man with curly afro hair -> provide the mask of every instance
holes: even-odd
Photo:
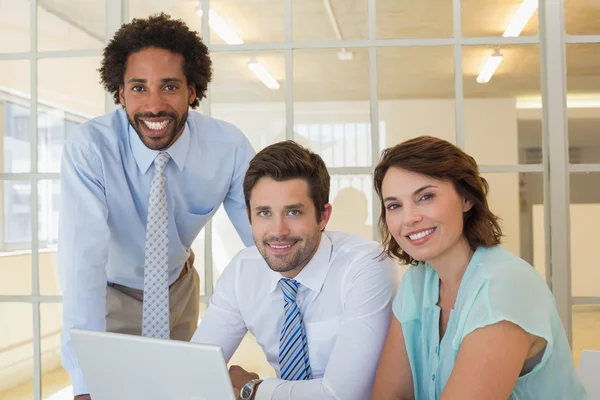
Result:
[[[60,242],[58,252],[63,300],[62,360],[72,382],[75,399],[89,399],[89,392],[74,351],[70,333],[71,328],[113,332],[189,341],[197,327],[199,311],[199,277],[193,265],[194,257],[191,246],[201,230],[222,204],[246,247],[254,244],[246,210],[242,183],[250,160],[255,153],[245,135],[232,124],[209,117],[193,110],[205,95],[212,71],[208,50],[196,32],[191,30],[181,21],[164,14],[158,14],[123,25],[104,49],[100,70],[101,82],[121,108],[80,125],[76,133],[65,142],[61,171],[61,203]]]

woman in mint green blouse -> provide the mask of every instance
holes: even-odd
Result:
[[[386,252],[392,257],[411,265],[403,277],[392,307],[394,315],[380,359],[373,390],[373,399],[462,400],[474,399],[565,400],[587,399],[587,394],[577,378],[571,351],[550,290],[531,265],[500,246],[501,230],[497,218],[490,210],[487,202],[488,184],[480,175],[474,159],[452,144],[434,137],[419,137],[385,150],[375,171],[374,184],[381,201],[380,230]]]

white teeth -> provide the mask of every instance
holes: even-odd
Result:
[[[160,130],[166,127],[166,125],[171,121],[167,120],[160,122],[152,122],[143,120],[144,124],[149,128],[153,130]]]
[[[273,248],[277,249],[281,249],[290,248],[291,247],[291,243],[290,245],[281,246],[271,245],[269,245]]]
[[[412,235],[408,235],[411,240],[417,240],[429,235],[430,234],[435,230],[432,228]]]

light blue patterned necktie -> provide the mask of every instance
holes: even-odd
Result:
[[[169,312],[168,265],[168,213],[167,202],[165,168],[171,158],[168,153],[161,152],[155,157],[154,164],[155,170],[150,190],[146,234],[143,304],[142,331],[142,336],[170,339]]]
[[[311,380],[312,376],[308,352],[307,338],[301,314],[297,304],[296,299],[299,283],[293,279],[282,278],[279,282],[284,296],[285,303],[284,307],[285,315],[280,338],[280,345],[279,362],[281,379],[290,381],[301,380]]]

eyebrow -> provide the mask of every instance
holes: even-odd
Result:
[[[433,185],[426,185],[422,187],[413,192],[414,195],[416,195],[425,190],[431,188],[437,188],[437,186]],[[397,200],[398,199],[394,196],[389,196],[383,199],[384,202]]]
[[[181,79],[173,77],[169,77],[161,79],[161,83],[176,82],[180,83],[184,82]],[[147,83],[148,81],[147,79],[139,78],[133,78],[129,80],[128,83]]]
[[[301,203],[297,203],[295,204],[287,205],[283,208],[287,210],[294,209],[300,209],[306,207]]]
[[[301,209],[306,207],[301,203],[295,203],[297,204],[293,204],[284,206],[284,209],[288,210],[293,209]],[[259,206],[255,207],[256,212],[257,211],[266,211],[271,210],[271,207],[269,206]]]

